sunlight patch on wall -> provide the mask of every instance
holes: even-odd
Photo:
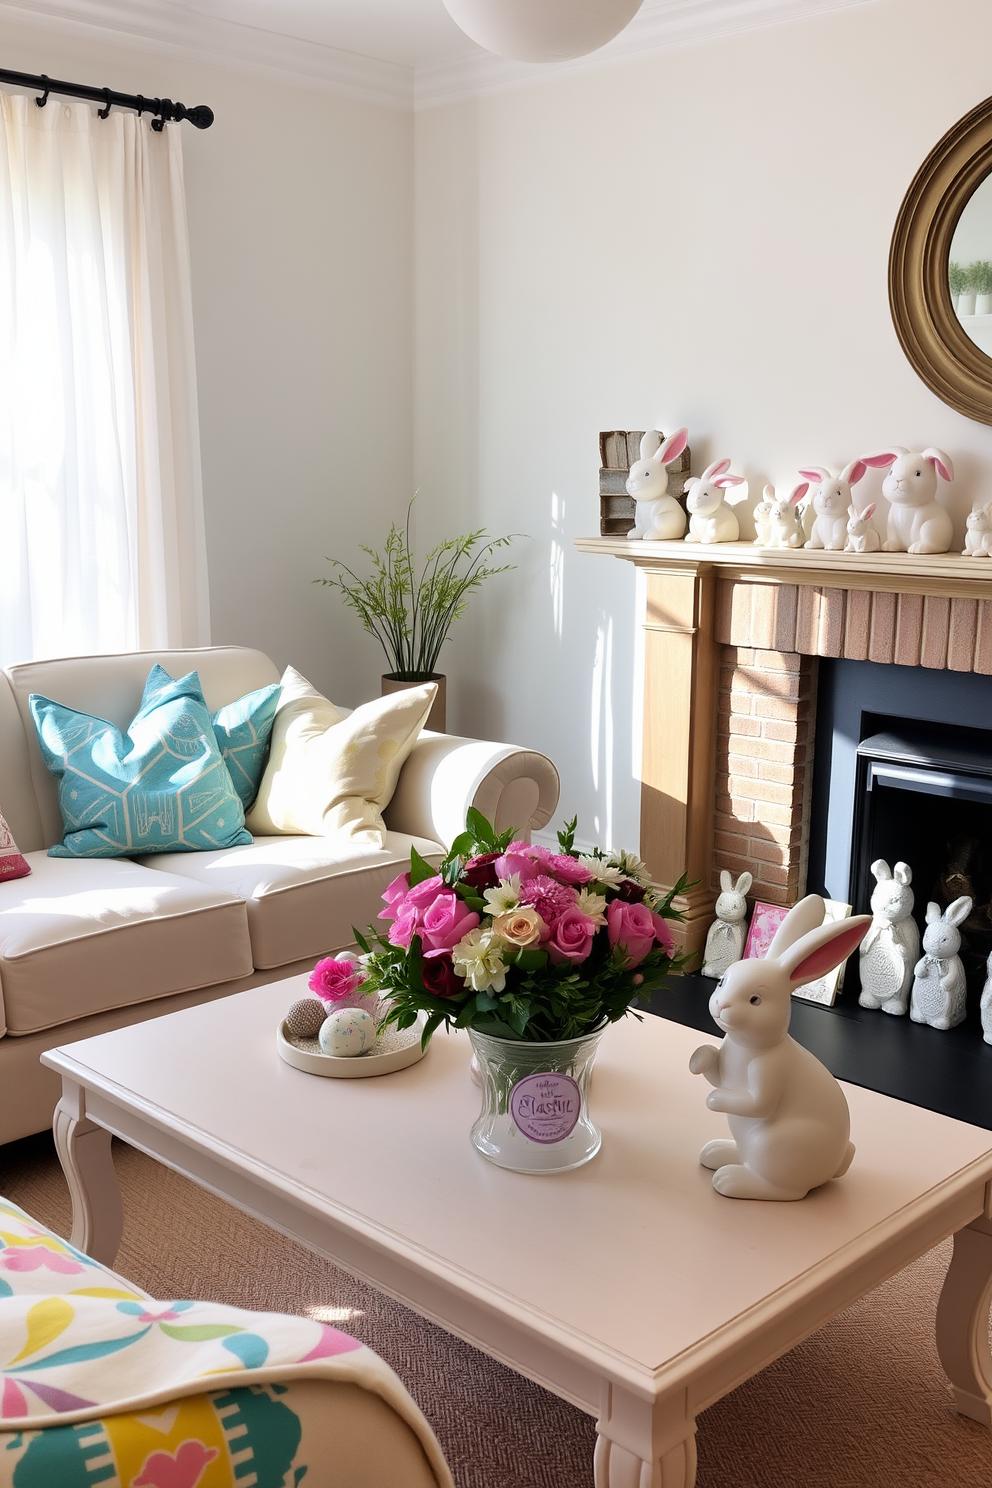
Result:
[[[549,568],[549,582],[552,605],[552,618],[555,637],[561,641],[563,634],[564,589],[564,529],[565,501],[553,492],[551,498],[551,534]]]
[[[613,621],[611,616],[603,615],[598,625],[593,666],[590,714],[590,756],[593,785],[602,807],[594,816],[594,826],[597,842],[605,846],[612,845],[614,772],[614,730],[612,700],[613,666]]]

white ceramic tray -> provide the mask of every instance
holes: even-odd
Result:
[[[427,1015],[421,1012],[415,1025],[404,1031],[410,1042],[386,1052],[343,1057],[300,1049],[288,1039],[284,1019],[277,1029],[277,1047],[280,1057],[288,1064],[307,1073],[333,1078],[359,1078],[383,1075],[403,1069],[421,1060],[426,1050],[421,1047],[421,1038]]]

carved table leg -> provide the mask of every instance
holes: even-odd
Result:
[[[53,1123],[55,1143],[71,1195],[73,1210],[71,1244],[102,1264],[113,1268],[123,1229],[123,1213],[120,1192],[111,1152],[111,1134],[85,1116],[84,1092],[66,1081]]]
[[[989,1344],[989,1321],[992,1302],[992,1220],[982,1217],[955,1234],[952,1259],[943,1285],[936,1316],[936,1340],[941,1363],[951,1384],[958,1411],[988,1426],[992,1426],[992,1356]]]
[[[607,1384],[604,1388],[603,1409],[597,1425],[598,1437],[594,1461],[594,1488],[694,1488],[696,1471],[695,1422],[686,1409],[684,1398],[677,1402],[663,1402],[655,1406],[623,1391],[620,1387]]]

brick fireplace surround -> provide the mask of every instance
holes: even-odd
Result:
[[[629,560],[646,572],[644,723],[641,795],[641,853],[657,882],[670,887],[684,870],[697,885],[684,898],[686,949],[702,949],[721,869],[752,872],[756,898],[789,905],[805,892],[818,658],[833,657],[992,675],[992,564],[956,554],[934,556],[761,551],[746,543],[708,545],[591,538],[577,541],[578,550]]]

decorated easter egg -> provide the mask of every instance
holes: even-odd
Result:
[[[300,1038],[310,1038],[317,1037],[321,1026],[326,1017],[326,1010],[322,1002],[317,997],[308,997],[295,1002],[288,1011],[285,1021],[288,1031],[293,1035]]]
[[[366,1010],[355,1008],[345,1008],[331,1013],[321,1025],[318,1037],[321,1049],[326,1054],[338,1057],[348,1057],[357,1056],[371,1049],[375,1041],[377,1029],[376,1022]]]

